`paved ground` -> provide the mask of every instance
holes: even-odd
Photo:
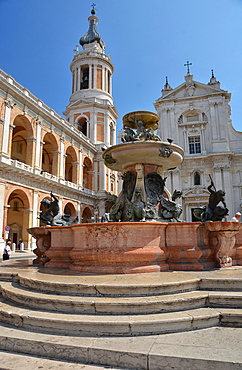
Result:
[[[204,369],[235,370],[242,369],[242,328],[228,327],[215,327],[186,332],[174,333],[158,335],[131,337],[114,337],[98,338],[98,344],[100,348],[108,348],[110,351],[115,350],[140,352],[142,357],[142,351],[148,348],[153,357],[157,354],[162,361],[155,369],[197,370]],[[151,285],[161,280],[165,283],[179,280],[190,279],[196,277],[230,279],[242,279],[242,267],[236,267],[206,271],[180,272],[169,272],[129,275],[84,275],[66,270],[54,270],[32,265],[32,260],[34,253],[25,251],[23,252],[18,252],[13,253],[9,261],[0,262],[0,271],[24,272],[28,275],[33,275],[44,280],[60,282],[66,282],[68,277],[69,282],[80,280],[93,284],[98,281],[99,283],[118,284],[130,285],[147,283],[148,278]],[[33,358],[29,356],[1,352],[0,369],[24,369],[28,370],[43,369],[72,369],[95,370],[109,368],[87,365],[68,363],[38,358]]]

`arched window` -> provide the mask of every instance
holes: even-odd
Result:
[[[82,132],[86,137],[87,135],[87,119],[84,117],[83,117],[79,119],[78,122],[78,127],[77,125],[78,130]]]
[[[196,171],[194,174],[194,185],[201,185],[201,178],[200,173]]]

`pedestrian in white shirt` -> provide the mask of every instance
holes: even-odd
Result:
[[[8,260],[10,258],[11,252],[11,243],[9,240],[4,248],[3,255],[3,260]]]
[[[242,213],[238,212],[235,214],[236,215],[232,217],[231,221],[235,222],[239,222],[240,216],[241,218],[241,214]]]

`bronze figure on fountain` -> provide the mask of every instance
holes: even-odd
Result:
[[[44,212],[41,212],[40,217],[41,222],[49,226],[68,226],[73,224],[73,220],[71,219],[69,214],[63,214],[63,216],[60,212],[59,201],[57,197],[51,192],[50,194],[51,200],[47,199],[43,199],[40,204],[43,205],[45,209]]]
[[[210,193],[208,205],[203,207],[195,208],[194,213],[195,217],[199,219],[203,222],[210,221],[222,221],[226,216],[229,212],[225,201],[225,192],[222,190],[216,190],[216,188],[210,175],[211,184],[207,188]],[[218,204],[220,204],[221,202],[222,206]]]

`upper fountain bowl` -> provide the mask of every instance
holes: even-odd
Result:
[[[127,114],[123,117],[124,135],[120,144],[110,147],[104,151],[103,156],[105,165],[109,168],[123,173],[130,167],[138,164],[155,166],[160,167],[160,172],[167,170],[176,168],[182,161],[184,153],[183,149],[177,145],[173,144],[171,139],[169,143],[163,141],[155,132],[158,127],[159,116],[156,113],[147,111],[136,111]],[[153,166],[152,171],[156,171]]]

